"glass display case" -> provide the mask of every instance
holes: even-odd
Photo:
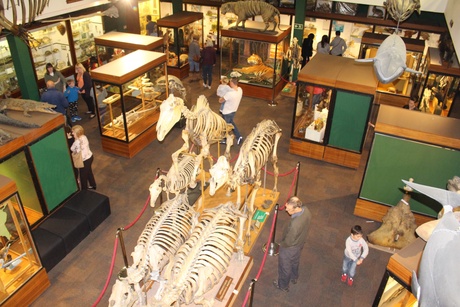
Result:
[[[378,103],[392,105],[401,107],[407,103],[408,99],[417,87],[419,77],[416,74],[405,72],[402,75],[392,82],[384,84],[379,81],[377,91],[382,94],[378,96]],[[406,46],[406,63],[407,67],[416,70],[420,69],[420,66],[425,48],[425,44],[423,40],[402,37],[403,40]],[[359,59],[374,58],[381,44],[389,35],[365,32],[362,38],[359,54]]]
[[[449,64],[443,62],[442,63],[438,48],[429,48],[426,60],[423,64],[423,73],[420,78],[423,85],[418,92],[419,98],[419,109],[423,112],[444,116],[449,116],[450,111],[454,102],[459,89],[460,79],[460,71],[459,64],[455,56],[453,58],[453,62]]]
[[[30,48],[31,52],[36,74],[38,80],[43,79],[46,72],[46,64],[51,63],[57,70],[61,71],[68,67],[72,66],[71,60],[72,60],[68,37],[66,33],[68,30],[63,22],[59,22],[45,26],[35,30],[30,31],[34,38],[33,43],[35,48]]]
[[[147,20],[146,18],[148,14],[152,17],[152,21],[156,22],[156,20],[160,18],[160,1],[158,0],[154,0],[152,1],[138,1],[139,20],[141,32],[139,33],[142,35],[147,35],[146,30]]]
[[[323,54],[317,54],[310,61],[299,73],[296,85],[297,90],[294,107],[291,137],[289,151],[291,153],[353,168],[358,168],[360,160],[377,83],[372,63],[356,63],[353,59]]]
[[[1,266],[0,273],[0,304],[3,306],[24,306],[28,305],[50,285],[45,271],[42,266],[29,229],[19,196],[17,193],[16,186],[12,180],[4,176],[0,176],[0,262]],[[30,293],[27,292],[33,284],[36,288]]]
[[[203,13],[199,12],[187,12],[183,11],[162,18],[157,20],[158,28],[164,39],[164,48],[167,59],[168,73],[182,79],[188,76],[189,72],[188,55],[188,46],[192,39],[193,35],[200,35],[199,42],[202,47],[204,44],[203,29]]]
[[[97,58],[99,59],[99,64],[102,65],[112,61],[135,50],[142,50],[163,52],[163,38],[122,32],[109,32],[100,36],[99,36],[94,39],[96,47]]]
[[[168,89],[164,81],[167,77],[165,54],[151,51],[138,50],[91,71],[97,99],[99,124],[103,150],[123,156],[132,157],[156,138],[155,125],[159,117],[159,105],[168,96]]]
[[[75,48],[75,54],[77,62],[82,63],[86,62],[92,56],[96,56],[96,52],[94,38],[99,36],[104,33],[102,21],[102,17],[95,15],[96,16],[86,17],[74,20],[71,21],[72,34]]]
[[[7,40],[3,37],[0,41],[0,96],[5,98],[11,95],[12,92],[19,90],[18,82],[15,71],[11,54]]]
[[[220,44],[219,43],[219,32],[220,27],[217,25],[221,24],[220,19],[223,15],[219,15],[220,7],[214,6],[207,6],[192,4],[185,4],[186,11],[195,12],[199,12],[203,14],[203,27],[204,41],[208,38],[212,40],[216,49],[219,49]]]
[[[235,23],[221,29],[221,74],[229,77],[237,75],[239,80],[239,85],[243,90],[245,96],[265,99],[273,101],[276,96],[282,89],[288,80],[289,68],[287,60],[284,56],[288,50],[290,44],[289,39],[292,27],[284,25],[280,25],[281,30],[261,32],[265,27],[264,22],[246,21],[246,31],[241,31],[234,28]]]

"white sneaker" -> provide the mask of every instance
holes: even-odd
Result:
[[[208,87],[206,88],[211,89],[211,86],[209,85],[206,86]]]
[[[240,136],[237,141],[237,145],[240,145],[243,139],[243,138],[244,137]]]
[[[208,87],[207,84],[203,83],[203,87],[206,88]]]

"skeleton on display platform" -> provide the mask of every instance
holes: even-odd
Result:
[[[426,240],[427,242],[422,255],[417,274],[412,272],[412,291],[417,298],[420,307],[460,306],[460,294],[458,290],[460,279],[458,257],[460,253],[460,220],[457,212],[453,212],[455,207],[460,207],[460,179],[456,175],[453,179],[448,181],[448,190],[441,189],[402,180],[407,185],[414,189],[439,202],[443,206],[444,214],[437,222],[432,232]],[[427,224],[433,222],[429,222],[420,226],[419,228]]]
[[[217,163],[210,170],[211,175],[210,184],[210,195],[213,196],[216,190],[223,186],[224,184],[228,184],[228,189],[237,190],[237,207],[240,208],[241,190],[241,186],[245,184],[254,184],[254,189],[249,204],[246,208],[248,211],[248,221],[251,220],[254,209],[254,204],[257,191],[261,184],[260,177],[262,169],[269,159],[272,154],[272,162],[274,169],[274,185],[273,192],[277,192],[277,182],[278,172],[276,151],[278,142],[281,136],[281,129],[274,120],[264,120],[255,127],[242,144],[238,158],[232,170],[226,157],[220,157]],[[247,224],[246,237],[249,238],[250,234],[250,223]],[[230,175],[224,175],[230,173]]]
[[[389,83],[395,80],[406,71],[419,74],[421,72],[408,68],[406,64],[406,47],[401,37],[397,34],[399,26],[399,23],[406,20],[416,9],[420,15],[420,0],[387,0],[384,4],[390,15],[397,21],[398,25],[396,31],[385,39],[379,47],[375,58],[369,59],[361,59],[355,61],[362,62],[373,62],[375,72],[379,81],[385,84]]]
[[[214,208],[205,209],[201,215],[199,224],[195,227],[190,237],[180,248],[175,256],[164,269],[164,281],[160,281],[160,286],[153,301],[149,302],[151,306],[168,306],[194,303],[206,306],[212,306],[213,300],[208,301],[204,297],[205,293],[212,289],[225,274],[234,253],[235,244],[237,239],[237,231],[235,228],[239,214],[232,203],[230,202]]]
[[[190,154],[186,153],[179,153],[177,161],[173,161],[173,164],[170,168],[166,176],[161,174],[149,187],[150,195],[150,205],[153,207],[162,190],[167,192],[168,201],[170,193],[178,194],[189,186],[192,190],[197,185],[196,178],[202,159],[201,155]],[[164,186],[162,188],[162,182]]]
[[[117,279],[116,283],[113,287],[112,294],[109,300],[109,306],[130,306],[125,297],[129,296],[136,300],[136,292],[140,307],[147,305],[145,293],[141,287],[149,280],[160,280],[159,276],[164,267],[180,247],[189,237],[197,221],[197,215],[193,208],[189,206],[188,199],[186,194],[179,194],[174,199],[164,202],[147,224],[139,238],[132,254],[133,260],[133,264],[126,269],[126,277]],[[120,304],[123,300],[124,305]]]
[[[284,58],[293,63],[292,64],[293,69],[299,69],[301,68],[301,64],[303,59],[301,55],[303,53],[301,52],[302,48],[298,45],[298,40],[295,36],[292,40],[292,41],[291,45],[286,54]]]
[[[216,113],[211,110],[207,99],[204,95],[200,95],[195,106],[190,111],[184,104],[183,99],[171,95],[160,105],[160,116],[157,125],[157,137],[160,142],[163,141],[167,133],[171,130],[175,123],[179,121],[182,113],[186,119],[186,126],[182,133],[182,137],[184,141],[184,145],[172,155],[173,160],[181,153],[187,153],[190,148],[189,141],[198,146],[201,146],[201,153],[203,158],[207,158],[212,166],[212,159],[209,153],[209,146],[226,138],[226,146],[225,155],[230,158],[230,148],[233,143],[234,135],[230,133],[233,128],[233,125],[226,123],[224,119]]]

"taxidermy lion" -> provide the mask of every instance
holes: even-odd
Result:
[[[279,29],[280,18],[280,14],[279,10],[272,5],[262,1],[239,1],[235,2],[229,2],[222,4],[221,9],[221,13],[224,14],[231,13],[235,14],[238,18],[236,24],[237,29],[240,22],[242,23],[242,28],[245,28],[245,21],[249,18],[259,15],[261,16],[265,24],[265,29],[261,31],[264,32],[268,29],[269,22],[273,22],[274,26],[272,31],[275,31],[277,24]]]

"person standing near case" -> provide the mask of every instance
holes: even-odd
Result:
[[[310,58],[313,54],[313,42],[315,35],[312,33],[310,33],[307,38],[304,38],[302,44],[302,67],[303,67],[309,62]]]
[[[81,152],[82,156],[83,163],[84,167],[79,169],[80,173],[80,181],[81,189],[84,190],[91,189],[96,190],[96,182],[92,171],[93,155],[90,149],[89,142],[86,136],[85,136],[83,127],[80,125],[76,125],[72,127],[72,134],[75,140],[71,147],[71,152],[76,153]]]
[[[55,70],[54,66],[50,63],[46,63],[46,72],[44,76],[45,84],[50,80],[54,82],[55,87],[57,91],[64,92],[66,87],[66,80],[62,73],[56,70]]]
[[[79,88],[75,86],[75,82],[72,78],[67,81],[67,87],[64,93],[69,105],[69,110],[71,121],[72,123],[78,120],[81,120],[81,117],[78,116],[78,100]]]
[[[362,264],[363,260],[368,256],[369,250],[367,242],[363,238],[363,232],[361,226],[356,225],[351,228],[351,234],[346,240],[343,260],[341,281],[345,283],[346,281],[349,286],[353,285],[354,278],[356,271],[356,267]]]
[[[95,106],[94,101],[91,95],[90,95],[92,87],[92,80],[90,74],[86,70],[82,63],[77,63],[75,67],[77,76],[76,81],[77,79],[77,85],[80,89],[79,93],[81,94],[83,99],[87,105],[88,110],[85,114],[89,114],[90,119],[95,118]]]
[[[317,53],[328,54],[329,54],[330,45],[329,44],[329,38],[327,35],[323,35],[321,40],[317,45]]]
[[[146,18],[147,21],[146,28],[147,35],[152,36],[158,36],[158,34],[157,23],[152,21],[152,19],[151,15],[147,15]]]
[[[216,63],[216,51],[213,45],[213,44],[212,40],[208,39],[207,38],[205,47],[201,52],[202,66],[202,70],[203,86],[206,88],[211,89],[212,79],[212,73],[213,67]]]
[[[336,31],[336,37],[331,41],[330,46],[331,47],[330,54],[332,55],[339,56],[343,56],[347,48],[347,45],[344,39],[340,37],[341,33],[340,31]]]
[[[221,97],[219,99],[219,103],[225,103],[225,104],[222,110],[222,116],[226,122],[232,124],[234,128],[233,131],[235,135],[238,145],[240,145],[243,138],[240,133],[234,121],[235,116],[242,98],[243,90],[238,85],[238,79],[233,77],[229,80],[229,85],[231,89]],[[225,143],[225,141],[221,141],[221,143]]]
[[[289,224],[284,230],[281,242],[279,244],[278,275],[278,279],[273,281],[274,288],[287,292],[289,291],[289,283],[297,284],[299,276],[299,265],[301,252],[305,243],[311,221],[311,213],[308,208],[304,206],[298,197],[294,196],[289,199],[285,205],[285,210],[291,217]]]
[[[64,115],[66,119],[67,124],[71,125],[70,124],[70,120],[71,121],[67,114],[67,109],[69,105],[67,100],[64,95],[64,93],[57,90],[53,81],[49,80],[46,84],[48,90],[44,92],[41,97],[41,101],[44,102],[51,104],[56,106],[55,111],[60,113]]]
[[[189,49],[188,58],[190,69],[190,82],[197,81],[199,80],[200,62],[201,56],[200,47],[198,43],[199,37],[199,35],[193,35],[193,37],[192,41],[189,45]]]

